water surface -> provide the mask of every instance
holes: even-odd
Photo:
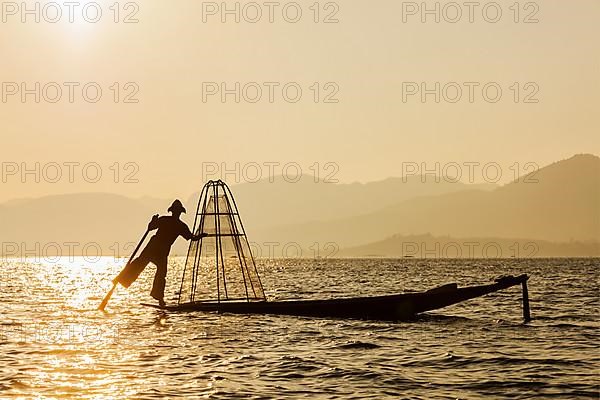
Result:
[[[166,313],[138,305],[152,300],[148,294],[154,269],[151,265],[128,291],[119,287],[104,314],[95,310],[124,261],[107,258],[95,260],[76,259],[44,261],[3,260],[0,264],[0,308],[3,317],[0,327],[0,398],[240,398],[418,398],[478,399],[491,398],[599,398],[600,335],[599,308],[599,259],[519,260],[261,260],[259,271],[269,299],[314,298],[385,294],[424,289],[455,281],[461,285],[487,283],[498,275],[528,273],[533,322],[522,324],[521,290],[517,287],[422,316],[413,322],[387,322],[306,318],[282,316],[247,316],[198,313]],[[167,293],[169,302],[176,302],[183,259],[171,258]]]

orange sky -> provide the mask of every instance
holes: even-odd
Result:
[[[420,15],[403,17],[402,1],[338,2],[339,11],[320,2],[319,24],[314,22],[313,2],[299,2],[304,14],[298,23],[287,23],[278,8],[271,24],[264,17],[259,23],[220,21],[220,15],[203,15],[202,1],[180,0],[174,3],[138,1],[137,24],[114,23],[113,1],[98,1],[104,15],[98,24],[86,23],[76,11],[76,23],[69,23],[66,16],[56,24],[43,20],[21,22],[22,13],[4,9],[0,26],[0,74],[5,98],[0,103],[1,160],[4,173],[0,201],[21,197],[84,191],[108,191],[130,195],[185,196],[201,187],[206,162],[226,163],[232,169],[235,163],[298,163],[307,174],[316,161],[322,178],[329,173],[322,165],[335,162],[335,177],[342,182],[377,180],[402,174],[401,163],[498,162],[504,169],[503,183],[513,177],[508,168],[516,162],[542,165],[583,152],[599,154],[600,54],[598,48],[600,4],[597,0],[539,1],[538,23],[514,23],[513,1],[501,1],[502,19],[496,24],[486,22],[478,9],[471,24],[466,15],[457,24],[445,21],[420,23]],[[494,82],[504,90],[500,102],[486,102],[478,89],[471,104],[464,91],[461,101],[435,103],[431,94],[423,104],[417,95],[402,102],[403,82],[449,83]],[[258,83],[264,94],[258,103],[223,101],[216,95],[203,102],[203,82]],[[23,104],[19,94],[6,95],[12,81],[30,88],[56,81],[65,90],[63,98],[54,104],[42,99],[38,105],[29,94]],[[63,177],[55,184],[41,176],[38,184],[31,175],[11,175],[13,166],[34,168],[36,162],[61,164]],[[68,102],[64,82],[98,83],[104,93],[99,103],[87,103],[77,88],[73,104]],[[304,93],[297,103],[285,101],[279,88],[272,103],[268,101],[264,82],[297,83]],[[72,183],[66,177],[68,162],[98,163],[104,176],[95,184],[77,168]],[[538,103],[523,103],[528,81],[539,86]],[[124,104],[121,97],[137,88],[137,103]],[[119,82],[120,103],[113,102],[112,83]],[[337,88],[336,103],[325,103],[323,98]],[[513,102],[513,83],[519,82],[520,102]],[[133,172],[139,183],[124,184],[124,175]],[[339,22],[326,24],[321,21],[333,11]],[[314,102],[314,82],[319,82],[319,102]],[[136,9],[120,10],[119,21]],[[535,9],[520,10],[519,21]],[[121,172],[114,183],[115,168]]]

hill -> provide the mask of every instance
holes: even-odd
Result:
[[[341,247],[356,246],[381,240],[396,234],[410,235],[428,233],[435,235],[451,235],[457,237],[491,237],[508,238],[521,237],[558,242],[600,240],[600,158],[592,155],[579,155],[542,168],[529,180],[521,179],[491,191],[469,190],[409,199],[363,215],[326,221],[289,225],[259,232],[256,236],[258,240],[294,241],[305,247],[313,243],[324,243],[332,241]]]
[[[423,183],[421,177],[395,178],[364,184],[335,184],[315,180],[306,176],[297,183],[290,183],[281,178],[231,186],[239,207],[250,239],[259,246],[275,242],[281,246],[291,243],[303,248],[322,247],[334,242],[336,248],[346,248],[379,242],[394,235],[417,235],[428,233],[437,236],[484,238],[530,238],[536,241],[560,242],[600,241],[600,158],[592,155],[578,155],[540,169],[535,175],[500,187],[451,183],[428,176]],[[143,198],[133,199],[118,195],[102,193],[87,193],[14,200],[0,205],[0,238],[2,254],[13,253],[16,245],[23,255],[52,251],[43,249],[57,245],[65,252],[75,244],[81,249],[85,245],[100,247],[105,254],[128,255],[154,213],[165,213],[172,199]],[[193,224],[196,194],[186,202],[188,213],[185,218],[189,225]],[[185,252],[188,244],[180,239],[173,250],[180,254]]]
[[[543,258],[562,257],[600,257],[600,242],[595,241],[581,242],[554,242],[529,239],[485,238],[476,237],[460,238],[445,236],[433,236],[429,234],[422,235],[395,235],[387,239],[364,245],[340,250],[333,256],[340,257],[377,257],[400,258],[404,257],[423,258],[532,258],[539,257]]]
[[[78,255],[86,245],[88,254],[93,254],[99,247],[104,254],[128,255],[143,232],[152,215],[156,213],[165,214],[172,199],[144,198],[134,199],[114,194],[102,193],[80,193],[11,200],[0,205],[0,240],[2,244],[1,254],[46,254],[60,251],[68,256],[74,248]],[[430,176],[422,182],[419,176],[408,179],[392,178],[383,181],[364,184],[334,184],[316,180],[312,177],[304,176],[299,182],[291,183],[279,176],[272,183],[268,180],[231,186],[251,239],[254,231],[261,229],[269,229],[281,223],[296,223],[309,220],[321,221],[330,218],[339,218],[354,215],[419,195],[446,193],[463,190],[471,186],[460,183],[435,183],[435,177]],[[183,219],[192,227],[198,194],[194,194],[186,203],[188,213],[183,215]],[[173,247],[174,253],[183,254],[187,249],[187,243],[179,239]],[[475,185],[483,190],[490,190],[494,185]]]

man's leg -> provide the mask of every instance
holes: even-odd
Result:
[[[121,272],[113,281],[121,283],[125,288],[129,288],[129,287],[138,277],[145,268],[150,261],[149,256],[143,252],[140,256],[136,258],[128,265]]]
[[[167,259],[166,257],[156,261],[157,270],[154,278],[153,285],[151,292],[152,297],[160,302],[164,302],[164,292],[166,283],[167,267]]]

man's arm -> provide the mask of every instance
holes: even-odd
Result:
[[[203,232],[202,232],[197,235],[193,235],[188,226],[184,223],[184,228],[182,233],[181,231],[181,236],[185,238],[187,240],[197,241],[204,237],[208,236],[208,234]]]
[[[191,239],[193,241],[197,241],[204,237],[206,237],[210,235],[207,233],[202,232],[197,235],[193,235]]]

